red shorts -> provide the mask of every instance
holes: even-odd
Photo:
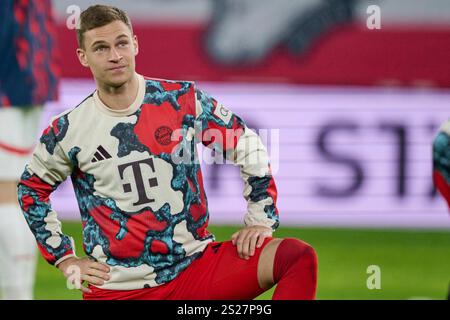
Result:
[[[90,285],[91,293],[83,293],[83,300],[250,300],[255,298],[265,291],[259,287],[257,275],[259,257],[263,249],[272,238],[265,238],[263,245],[255,250],[255,254],[248,260],[240,258],[237,253],[237,248],[230,241],[209,243],[202,256],[192,262],[190,266],[182,272],[172,281],[157,287],[132,290],[106,290]]]

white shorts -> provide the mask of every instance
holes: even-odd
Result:
[[[32,106],[34,107],[18,108],[10,107],[6,108],[0,107],[0,181],[18,181],[24,170],[25,166],[29,161],[34,147],[38,141],[38,137],[41,117],[43,109],[42,107]]]

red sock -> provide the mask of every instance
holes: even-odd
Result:
[[[317,256],[314,250],[309,244],[294,238],[286,238],[278,246],[275,256],[273,275],[277,286],[273,295],[273,300],[310,300],[315,299],[317,280]]]

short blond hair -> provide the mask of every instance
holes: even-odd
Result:
[[[133,34],[132,24],[130,19],[126,12],[118,8],[113,6],[101,5],[94,5],[89,7],[80,14],[79,23],[76,30],[77,34],[77,39],[79,47],[84,49],[84,33],[90,30],[104,26],[114,21],[121,21],[125,23],[130,29],[131,33]]]

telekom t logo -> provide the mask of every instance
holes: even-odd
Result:
[[[150,158],[146,159],[129,163],[126,163],[118,166],[120,177],[123,181],[123,174],[125,169],[131,166],[133,172],[135,183],[136,189],[138,193],[139,198],[137,202],[132,205],[140,205],[156,201],[148,198],[145,190],[146,186],[142,176],[141,165],[145,165],[151,168],[152,172],[155,172],[153,160],[154,159]],[[158,186],[158,182],[156,177],[148,179],[149,187],[153,187]],[[130,183],[125,183],[127,184],[123,184],[123,189],[126,194],[132,192],[132,187]]]

